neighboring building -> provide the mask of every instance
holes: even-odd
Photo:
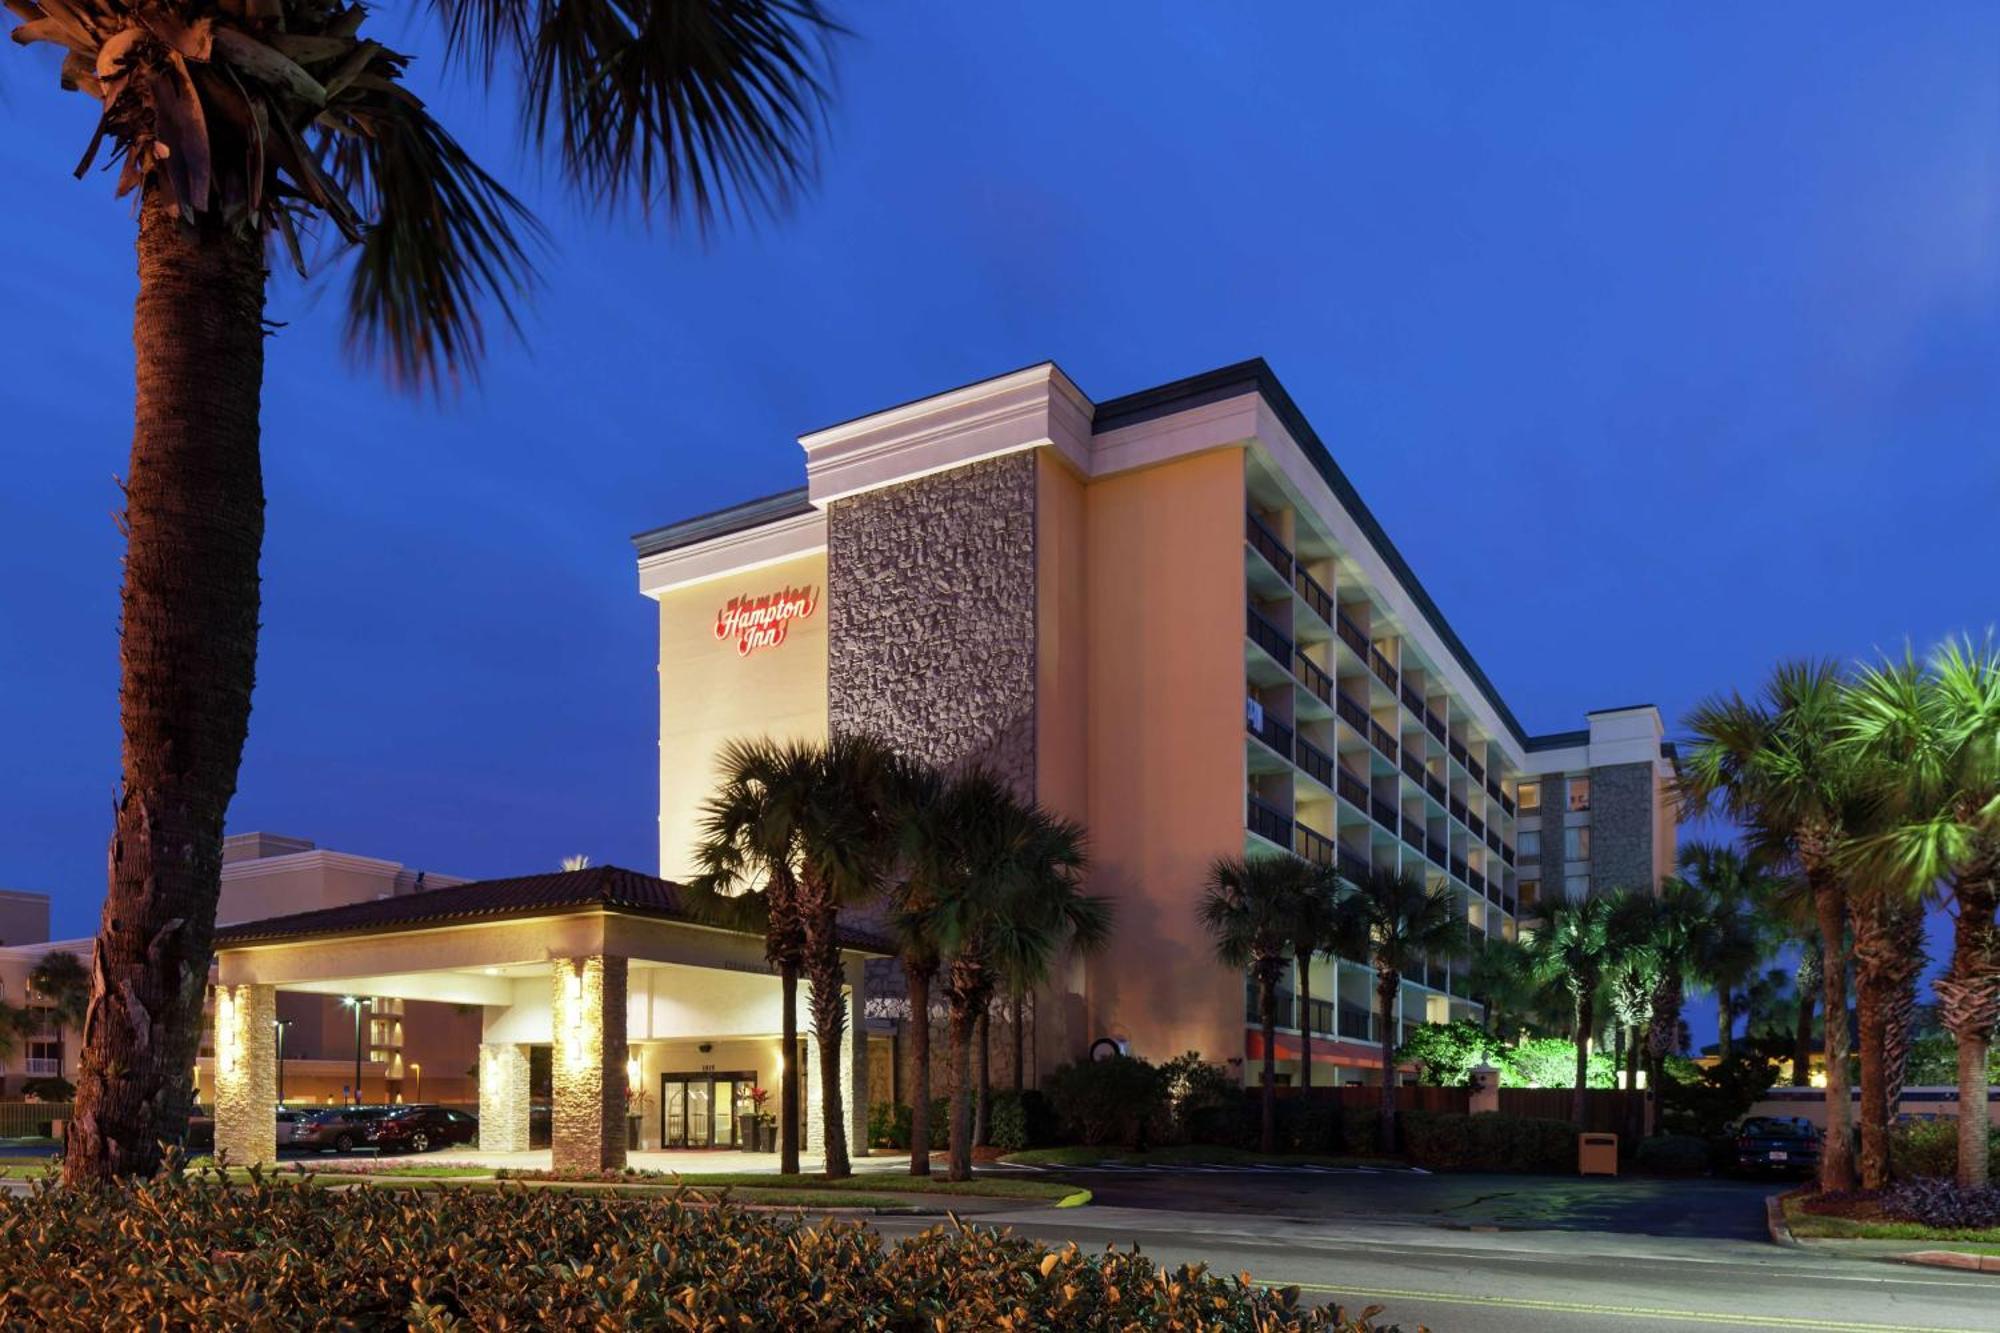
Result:
[[[1675,868],[1677,813],[1672,795],[1674,756],[1672,746],[1663,741],[1661,717],[1654,706],[1591,711],[1586,729],[1531,738],[1527,758],[1532,779],[1525,773],[1517,786],[1519,895],[1524,916],[1534,917],[1534,905],[1553,892],[1572,899],[1595,889],[1653,888]]]
[[[91,940],[49,941],[50,902],[47,894],[7,890],[0,893],[0,982],[0,1002],[29,1013],[32,1021],[13,1036],[13,1049],[0,1064],[0,1095],[18,1096],[27,1080],[53,1078],[74,1081],[78,1044],[75,1033],[57,1020],[48,998],[37,993],[30,980],[45,955],[67,951],[88,965]]]
[[[1220,854],[1291,853],[1350,869],[1404,866],[1454,888],[1472,931],[1512,935],[1527,882],[1543,892],[1551,877],[1539,856],[1522,857],[1516,793],[1557,800],[1556,778],[1589,778],[1576,865],[1599,883],[1649,887],[1673,853],[1656,709],[1591,714],[1587,732],[1528,735],[1267,367],[1255,361],[1097,404],[1046,363],[804,435],[806,486],[636,537],[640,589],[660,605],[660,874],[685,876],[721,744],[741,736],[808,738],[863,729],[939,764],[984,763],[1092,835],[1092,887],[1118,904],[1110,947],[1074,965],[1035,1003],[1034,1066],[1046,1070],[1108,1037],[1154,1060],[1193,1050],[1255,1070],[1262,1051],[1241,978],[1216,965],[1194,911],[1206,867]],[[1377,1064],[1370,969],[1332,959],[1315,965],[1308,1014],[1290,1000],[1277,1047],[1282,1078],[1296,1077],[1301,1023],[1311,1025],[1319,1081],[1365,1081]],[[1402,1026],[1477,1013],[1453,968],[1417,967],[1400,994]]]

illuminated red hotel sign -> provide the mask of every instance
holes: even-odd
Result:
[[[789,587],[760,597],[732,597],[717,613],[714,634],[718,641],[726,642],[734,639],[738,656],[747,656],[760,649],[778,646],[784,642],[791,622],[810,618],[818,607],[819,591],[817,586]]]

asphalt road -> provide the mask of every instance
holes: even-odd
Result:
[[[1762,1224],[1762,1198],[1777,1187],[1734,1182],[1554,1181],[1517,1177],[1273,1173],[1094,1173],[1076,1176],[1097,1194],[1092,1208],[983,1213],[976,1224],[1007,1227],[1042,1241],[1094,1248],[1135,1245],[1167,1263],[1197,1262],[1276,1285],[1299,1284],[1310,1296],[1351,1307],[1381,1303],[1387,1319],[1444,1333],[1575,1333],[1585,1330],[1707,1330],[1718,1329],[1987,1332],[2000,1331],[2000,1279],[1776,1247]],[[895,1238],[923,1229],[922,1220],[883,1218],[875,1225]]]

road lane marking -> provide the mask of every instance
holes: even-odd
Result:
[[[1353,1297],[1369,1300],[1429,1300],[1452,1304],[1488,1306],[1559,1313],[1680,1321],[1741,1327],[1823,1330],[1829,1333],[1984,1333],[1978,1329],[1856,1322],[1833,1324],[1820,1319],[1778,1315],[1757,1315],[1503,1297],[1477,1296],[1455,1293],[1313,1283],[1288,1283],[1259,1278],[1257,1284],[1277,1288],[1294,1286],[1305,1292]]]

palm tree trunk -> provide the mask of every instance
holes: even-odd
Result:
[[[1588,989],[1579,989],[1575,1001],[1575,1043],[1576,1047],[1575,1084],[1573,1099],[1573,1121],[1580,1129],[1585,1126],[1589,1044],[1594,1024],[1594,998]]]
[[[910,1175],[930,1176],[931,1055],[930,988],[933,968],[905,961],[906,984],[911,1012],[911,1065],[912,1073]]]
[[[1012,1039],[1011,1064],[1012,1084],[1017,1094],[1025,1090],[1025,993],[1016,993],[1011,999]]]
[[[796,965],[788,962],[780,964],[781,1010],[780,1147],[781,1175],[800,1174],[801,1076],[797,1014],[799,977]]]
[[[1921,902],[1907,898],[1899,904],[1891,923],[1892,946],[1884,999],[1883,1092],[1889,1123],[1893,1123],[1899,1111],[1916,1032],[1919,982],[1929,960],[1924,947],[1924,910]]]
[[[977,1025],[978,1059],[977,1064],[978,1085],[974,1127],[974,1145],[980,1147],[988,1146],[990,1139],[992,1092],[991,1077],[990,1004],[980,1010]]]
[[[1891,947],[1888,928],[1888,906],[1876,893],[1850,894],[1860,1072],[1859,1126],[1860,1140],[1860,1179],[1863,1190],[1880,1190],[1889,1183],[1888,1132],[1889,1109],[1885,1097],[1886,991],[1890,969],[1886,955]]]
[[[1851,1135],[1851,1083],[1848,1067],[1849,1044],[1845,938],[1847,917],[1844,888],[1834,873],[1815,858],[1806,868],[1821,936],[1824,1046],[1826,1069],[1826,1131],[1821,1163],[1820,1185],[1823,1192],[1846,1191],[1854,1186],[1854,1168]]]
[[[1260,964],[1258,971],[1260,1014],[1263,1043],[1262,1066],[1262,1086],[1260,1090],[1260,1151],[1266,1154],[1275,1152],[1276,1061],[1275,1056],[1276,1016],[1276,970],[1267,964]]]
[[[1299,1011],[1297,1020],[1301,1043],[1301,1088],[1309,1092],[1313,1083],[1313,1036],[1311,1028],[1311,996],[1309,974],[1311,955],[1307,952],[1297,958],[1298,983],[1296,992]]]
[[[1952,961],[1946,974],[1933,983],[1940,1000],[1942,1022],[1956,1041],[1958,1097],[1958,1183],[1969,1188],[1986,1185],[1990,1176],[1989,1146],[1988,1065],[1991,1034],[2000,1011],[2000,930],[1995,927],[1996,900],[2000,894],[1991,866],[1982,866],[1958,878],[1952,889],[1957,908]]]
[[[1733,994],[1731,988],[1718,985],[1717,990],[1718,1012],[1718,1059],[1727,1060],[1731,1053],[1734,1023],[1733,1004]]]
[[[950,1083],[948,1178],[956,1182],[971,1179],[971,1075],[972,1045],[975,1023],[971,1007],[955,992],[952,996],[949,1023],[950,1058],[948,1075]]]
[[[812,920],[807,924],[814,937],[809,941],[807,956],[809,1004],[817,1046],[820,1071],[824,1174],[833,1180],[851,1175],[845,1117],[843,1049],[847,1004],[843,993],[845,978],[837,945],[827,935],[830,924]]]
[[[1380,1015],[1381,1076],[1379,1146],[1381,1153],[1390,1154],[1396,1152],[1396,1076],[1394,1054],[1398,1044],[1394,1008],[1396,997],[1400,987],[1400,974],[1387,969],[1378,974],[1377,989],[1377,1004]]]
[[[1817,942],[1809,941],[1802,944],[1801,960],[1795,974],[1795,987],[1798,997],[1798,1013],[1795,1033],[1791,1085],[1795,1087],[1810,1087],[1811,1054],[1813,1042],[1813,1021],[1817,999],[1816,992],[1822,984],[1820,969],[1820,947]]]
[[[136,390],[134,436],[125,489],[120,698],[123,752],[100,934],[95,945],[75,1117],[69,1131],[64,1173],[71,1182],[153,1172],[164,1141],[180,1143],[187,1125],[219,883],[224,820],[236,787],[254,685],[260,596],[258,568],[264,522],[259,430],[265,273],[261,242],[210,221],[185,226],[155,186],[144,186],[137,249],[139,288],[134,311]]]

